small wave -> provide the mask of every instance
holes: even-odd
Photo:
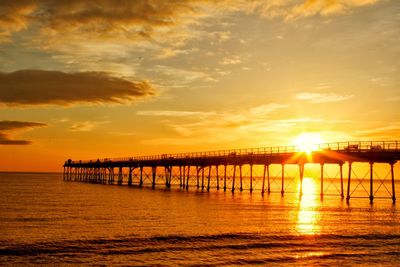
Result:
[[[260,249],[264,250],[275,249],[289,249],[293,250],[300,249],[309,250],[326,247],[341,247],[345,245],[350,248],[365,248],[381,246],[396,247],[400,247],[400,235],[382,235],[378,234],[350,236],[352,235],[324,235],[312,236],[290,235],[264,235],[249,233],[225,233],[227,234],[205,235],[166,235],[147,237],[132,237],[108,239],[103,238],[87,240],[71,240],[52,242],[39,242],[28,244],[3,244],[0,248],[0,255],[14,256],[68,254],[79,254],[86,253],[103,255],[126,254],[143,254],[176,251],[218,251],[223,250],[230,251],[253,250]],[[399,254],[391,254],[395,256]]]

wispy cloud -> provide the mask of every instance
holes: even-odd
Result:
[[[253,1],[250,10],[253,12],[259,12],[263,17],[272,18],[281,17],[288,21],[290,21],[304,17],[315,16],[315,15],[326,16],[344,13],[352,9],[363,6],[373,4],[380,0],[301,0],[297,1],[289,0],[281,0],[265,1],[261,0],[259,1]]]
[[[397,140],[400,135],[400,122],[391,122],[387,123],[383,124],[385,125],[380,124],[373,128],[366,129],[357,131],[356,134],[357,136],[370,139],[373,138],[374,140],[379,139],[387,140],[390,139]]]
[[[146,116],[160,116],[177,117],[196,116],[206,116],[215,115],[215,112],[211,112],[191,111],[186,111],[166,110],[147,110],[145,111],[139,111],[136,113],[137,115]]]
[[[266,115],[278,109],[289,107],[289,105],[287,104],[282,104],[270,103],[272,104],[263,105],[255,107],[250,110],[250,114],[251,113],[255,115]]]
[[[309,16],[320,15],[324,16],[341,13],[362,6],[373,4],[380,0],[301,0],[297,1],[289,0],[273,0],[269,1],[261,0],[250,1],[246,0],[231,0],[219,1],[207,0],[173,1],[155,0],[150,2],[146,0],[141,0],[117,2],[111,0],[83,1],[50,0],[44,1],[23,1],[3,0],[0,4],[0,41],[8,41],[11,34],[27,28],[32,25],[39,26],[38,33],[41,37],[36,39],[44,47],[57,47],[68,41],[78,41],[81,36],[104,40],[117,39],[124,42],[156,40],[160,42],[167,40],[176,43],[190,39],[191,25],[195,25],[199,19],[218,14],[227,14],[235,12],[256,13],[268,18],[282,17],[287,20],[291,20]],[[223,41],[230,38],[230,34],[227,30],[213,34],[217,39]]]
[[[163,79],[169,81],[175,85],[189,84],[196,81],[215,81],[215,79],[205,72],[199,71],[186,70],[184,69],[169,66],[161,65],[155,65],[151,70],[152,73],[156,73],[159,77],[165,78]]]
[[[70,131],[79,132],[87,132],[91,131],[97,126],[103,124],[109,123],[109,121],[82,121],[84,122],[79,122],[73,123],[71,127],[69,129]]]
[[[47,126],[47,124],[34,122],[16,121],[0,121],[0,145],[26,145],[31,144],[31,141],[27,140],[23,140],[13,139],[12,136],[16,131],[24,131],[35,128]]]
[[[223,58],[221,62],[220,63],[220,64],[225,65],[234,65],[239,64],[243,61],[237,56],[233,56],[231,57],[227,57]]]
[[[37,4],[33,1],[21,1],[5,0],[0,2],[0,43],[9,42],[12,33],[20,31],[26,29],[28,26],[32,17],[31,15],[37,8]]]
[[[298,93],[294,98],[298,100],[304,100],[309,101],[313,103],[318,103],[337,102],[347,100],[353,97],[353,95],[340,95],[333,93],[323,93],[305,92],[301,92],[303,93]]]
[[[80,103],[117,103],[130,102],[150,96],[155,95],[155,90],[149,82],[145,81],[134,82],[120,78],[111,76],[107,73],[95,72],[88,72],[68,73],[56,71],[32,70],[22,70],[10,73],[0,73],[0,104],[11,105],[41,105],[45,104],[58,105],[66,105]]]

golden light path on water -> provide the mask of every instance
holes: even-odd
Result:
[[[299,208],[297,216],[296,227],[296,231],[300,234],[306,234],[311,235],[320,233],[320,227],[319,223],[320,217],[320,213],[317,207],[320,203],[319,201],[319,197],[316,191],[317,186],[316,185],[316,180],[308,177],[303,177],[303,194],[299,201]]]

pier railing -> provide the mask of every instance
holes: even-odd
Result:
[[[242,149],[221,150],[198,152],[167,154],[163,154],[144,156],[139,156],[116,158],[105,158],[79,161],[79,163],[104,162],[119,162],[160,160],[167,159],[209,158],[232,156],[267,155],[272,155],[270,156],[285,154],[289,153],[304,152],[304,148],[297,146],[276,146],[274,147],[248,148]],[[338,142],[317,144],[313,146],[313,151],[326,151],[351,152],[357,153],[370,152],[400,152],[400,141],[349,141],[347,142]]]

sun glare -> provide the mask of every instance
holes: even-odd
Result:
[[[323,143],[322,139],[319,133],[302,133],[293,142],[297,149],[298,149],[309,154],[313,151],[318,150],[318,144]]]

